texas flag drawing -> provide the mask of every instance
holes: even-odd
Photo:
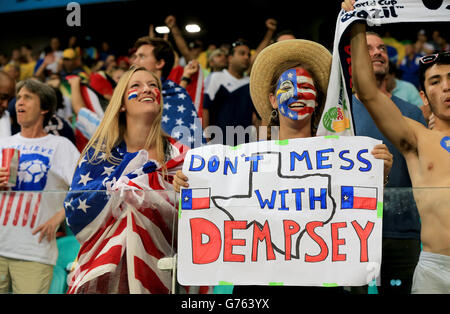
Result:
[[[181,192],[181,204],[182,210],[206,209],[210,208],[210,188],[195,188],[191,189],[183,189]]]
[[[362,209],[377,210],[377,188],[373,187],[368,187],[346,186],[341,186],[341,209]]]

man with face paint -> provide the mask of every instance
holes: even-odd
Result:
[[[431,130],[416,121],[405,116],[394,103],[391,98],[376,87],[377,83],[375,67],[371,53],[367,43],[366,24],[355,23],[351,30],[352,76],[357,95],[366,108],[381,131],[395,146],[405,158],[414,191],[414,195],[421,220],[421,234],[422,250],[414,274],[411,293],[450,293],[450,221],[449,217],[450,209],[450,157],[450,66],[449,51],[425,56],[420,59],[422,88],[421,95],[425,105],[430,105],[436,117],[435,127]],[[347,11],[353,10],[354,1],[347,0],[342,3],[342,8]]]

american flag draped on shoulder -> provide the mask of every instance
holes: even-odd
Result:
[[[64,204],[68,223],[81,245],[75,265],[69,275],[69,293],[169,293],[172,281],[170,272],[158,269],[157,264],[158,260],[164,257],[171,257],[175,254],[174,223],[177,216],[177,204],[175,200],[175,193],[171,184],[175,172],[182,167],[187,147],[170,138],[171,157],[166,163],[167,173],[164,178],[160,166],[154,161],[148,159],[147,152],[143,150],[135,153],[127,153],[124,142],[114,149],[108,161],[102,153],[94,160],[89,163],[84,155],[76,169],[71,187]],[[182,287],[182,292],[205,293],[210,292],[210,287]],[[93,149],[88,152],[89,157],[93,155]]]
[[[354,5],[355,10],[348,12],[341,10],[338,16],[337,20],[334,40],[332,65],[325,106],[317,132],[318,136],[333,135],[354,136],[353,121],[353,117],[351,111],[352,87],[350,41],[349,26],[357,21],[364,21],[370,26],[375,26],[385,24],[404,22],[425,22],[450,21],[450,1],[418,0],[394,0],[390,1],[380,0],[357,0]]]
[[[165,132],[179,141],[183,144],[191,148],[201,146],[205,141],[203,137],[203,132],[201,122],[196,107],[187,91],[174,82],[169,79],[165,79],[162,84],[163,106],[162,127]]]

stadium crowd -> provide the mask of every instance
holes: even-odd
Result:
[[[137,38],[134,47],[129,47],[127,54],[120,54],[111,49],[108,41],[96,46],[86,40],[82,46],[78,37],[63,38],[51,37],[44,51],[36,51],[26,43],[8,53],[0,52],[0,142],[15,135],[14,141],[30,151],[38,146],[56,152],[51,167],[58,168],[58,184],[53,178],[38,188],[31,185],[18,190],[66,189],[77,184],[81,190],[91,180],[96,181],[92,174],[72,182],[73,173],[82,158],[87,158],[93,147],[92,141],[108,137],[99,130],[99,125],[112,131],[113,127],[104,120],[114,115],[111,110],[121,111],[136,94],[122,92],[123,105],[119,100],[113,109],[108,107],[115,103],[116,90],[123,75],[130,75],[129,81],[143,68],[156,74],[150,79],[162,84],[149,87],[151,98],[161,94],[164,109],[159,120],[163,133],[191,148],[210,142],[236,145],[254,140],[256,135],[250,132],[243,137],[224,138],[227,126],[258,127],[264,124],[260,112],[253,103],[250,91],[250,76],[255,59],[264,48],[281,41],[301,38],[301,34],[297,34],[290,30],[279,30],[275,19],[267,19],[260,45],[251,48],[246,40],[237,36],[233,43],[211,44],[207,45],[200,40],[189,42],[184,38],[174,16],[167,16],[165,22],[171,33],[159,37],[150,25],[148,36]],[[414,119],[425,125],[433,125],[434,118],[428,105],[424,105],[420,93],[419,66],[423,56],[450,50],[445,35],[436,30],[428,34],[421,29],[414,38],[395,39],[388,32],[380,39],[385,43],[389,64],[389,71],[383,78],[386,91],[402,100],[406,109],[414,113]],[[387,221],[391,215],[384,215],[383,238],[387,239],[383,246],[383,258],[386,258],[385,275],[382,279],[380,293],[410,293],[413,273],[420,254],[420,225],[414,204],[402,204],[411,208],[409,222]],[[41,248],[33,247],[32,258],[5,254],[0,248],[0,293],[48,293],[57,254],[56,245],[44,248],[49,256],[42,256]],[[25,241],[55,241],[53,230],[58,229],[56,238],[73,235],[67,225],[62,205],[33,226],[33,237]],[[34,94],[40,97],[41,110],[45,110],[45,116],[36,125],[24,120],[24,115],[32,111],[27,102]],[[412,187],[404,161],[401,170],[390,174],[392,187]],[[18,267],[13,271],[12,260],[31,260],[35,263],[25,272]],[[356,125],[357,135],[377,136],[370,128]],[[127,146],[146,147],[147,143],[136,143],[131,140],[131,132],[142,132],[128,127],[125,132],[130,132],[130,139],[126,140]],[[0,221],[8,221],[1,214],[7,203],[5,193],[0,200]],[[107,289],[93,290],[85,285],[80,292],[112,292]],[[29,142],[25,133],[34,138],[45,138],[46,143]],[[168,159],[155,150],[155,159],[168,164]],[[46,109],[42,106],[48,97],[55,107]],[[348,289],[352,293],[368,293],[366,289]],[[0,246],[11,239],[0,234]],[[111,156],[122,148],[109,146]],[[395,153],[394,162],[400,162],[401,155]],[[168,141],[167,145],[179,150],[174,142]],[[29,281],[39,281],[40,285],[30,285]],[[406,230],[401,230],[401,224],[408,224]],[[64,142],[54,137],[65,137]],[[398,254],[400,247],[405,250]],[[113,164],[105,164],[105,169]],[[71,224],[76,225],[74,217]]]

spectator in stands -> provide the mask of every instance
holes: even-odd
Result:
[[[188,45],[176,23],[176,19],[173,15],[166,16],[165,23],[170,30],[173,38],[182,56],[178,61],[174,60],[174,65],[168,78],[170,80],[184,88],[190,96],[199,117],[202,117],[203,106],[202,108],[203,99],[202,90],[203,92],[204,77],[206,76],[205,69],[201,67],[198,60],[203,48],[203,43],[198,40],[192,42]]]
[[[219,72],[227,68],[227,57],[226,52],[219,48],[211,52],[208,58],[208,67],[210,70],[210,72]]]
[[[247,42],[237,41],[232,44],[232,48],[228,57],[228,68],[220,72],[212,72],[209,77],[209,82],[204,91],[203,116],[203,128],[210,126],[214,126],[220,128],[212,132],[216,137],[209,139],[219,143],[235,146],[244,142],[249,142],[252,132],[246,129],[252,125],[259,126],[259,120],[250,96],[249,83],[249,77],[244,75],[250,65],[250,49]],[[247,130],[245,138],[239,137],[233,132],[227,135],[227,125],[230,131],[236,127],[241,127]],[[207,133],[207,137],[213,135]]]
[[[40,58],[40,59],[44,60],[48,55],[47,61],[44,69],[51,73],[58,73],[59,71],[59,63],[62,58],[63,51],[61,50],[60,49],[60,42],[58,37],[52,37],[50,40],[49,47],[49,51],[47,54],[45,51],[41,53]],[[39,65],[36,66],[39,67]]]
[[[14,98],[15,92],[15,80],[9,75],[5,71],[0,71],[0,138],[6,137],[11,135],[11,121],[8,109],[8,104],[10,100]]]
[[[389,62],[389,69],[385,79],[386,79],[386,91],[399,98],[403,100],[420,108],[420,107],[424,106],[418,90],[413,84],[405,80],[399,79],[397,76],[398,71],[394,63]]]
[[[160,38],[151,38],[147,36],[137,39],[135,46],[136,49],[134,63],[137,66],[143,67],[150,71],[154,72],[162,82],[162,92],[165,100],[162,121],[162,127],[165,132],[172,135],[183,143],[190,146],[195,144],[195,130],[200,133],[199,146],[202,141],[200,120],[194,119],[198,117],[198,113],[189,95],[184,88],[168,79],[174,63],[174,52],[170,43]],[[82,133],[88,138],[92,137],[93,133],[100,122],[100,117],[91,111],[85,108],[87,106],[83,103],[80,93],[74,95],[78,100],[73,102],[74,110],[82,119],[78,121],[80,128],[86,131]],[[190,75],[189,68],[185,75]],[[79,84],[79,82],[72,82],[72,84]]]
[[[194,60],[198,58],[200,54],[203,50],[203,43],[198,39],[188,44],[186,42],[181,32],[181,31],[177,25],[175,16],[170,15],[165,18],[165,23],[169,29],[177,47],[181,54],[181,59],[180,57],[179,65],[184,67],[186,65],[192,60]]]
[[[295,138],[305,138],[315,136],[325,102],[331,66],[331,55],[326,48],[312,41],[300,40],[278,42],[268,47],[261,52],[255,61],[254,67],[250,77],[250,84],[251,96],[264,125],[279,127],[279,138],[269,134],[269,139],[285,140]],[[328,293],[332,292],[343,293],[342,288],[322,288],[310,287],[275,287],[236,286],[234,293],[241,293],[276,292],[286,293],[286,288],[290,292],[319,292]],[[392,156],[387,150],[385,145],[380,145],[371,152],[375,157],[385,160],[385,177],[389,173],[392,162]],[[174,178],[174,187],[177,192],[182,187],[188,187],[187,177],[179,170]],[[295,86],[303,84],[301,91]]]
[[[28,44],[26,44],[21,46],[20,51],[20,76],[19,80],[24,80],[24,79],[33,77],[36,64],[36,60],[33,58],[33,54],[32,47]]]
[[[77,36],[71,36],[68,41],[68,45],[67,45],[66,49],[71,49],[75,50],[76,55],[77,55],[81,56],[82,54],[81,47],[80,49],[80,44],[79,44]]]
[[[56,99],[56,110],[54,114],[45,126],[44,129],[46,133],[65,137],[69,140],[75,145],[76,143],[74,131],[71,126],[64,117],[59,114],[64,108],[64,100],[61,92],[58,88],[52,87],[55,93]]]
[[[143,67],[133,67],[123,75],[116,88],[101,124],[85,149],[74,176],[71,191],[67,196],[65,206],[69,225],[82,245],[72,279],[69,283],[69,293],[168,293],[171,285],[171,274],[157,270],[157,255],[170,256],[174,253],[171,248],[172,226],[165,218],[155,220],[151,217],[165,217],[177,211],[170,201],[170,197],[165,198],[165,189],[172,189],[171,179],[175,171],[182,165],[184,153],[187,148],[168,136],[161,128],[163,110],[162,83],[156,75]],[[130,194],[123,203],[132,205],[123,207],[123,214],[116,215],[122,210],[122,205],[105,204],[103,194],[82,192],[86,190],[121,190],[126,194],[139,185],[148,193],[143,197],[152,196],[150,204],[146,202],[138,204],[135,197]],[[123,249],[109,251],[105,253],[95,249],[86,255],[92,245],[116,245],[118,240]],[[110,230],[121,230],[124,225],[134,226],[141,230],[133,235],[126,232],[116,238]],[[92,257],[105,261],[102,266],[107,266],[103,272],[96,271],[98,264],[89,262]],[[158,243],[158,252],[146,250],[144,243]],[[147,59],[140,53],[145,53],[138,48],[138,59]],[[162,190],[160,194],[152,194],[151,189]],[[140,263],[130,263],[130,257],[135,261],[138,256]],[[158,43],[154,42],[153,48],[158,50]],[[155,276],[146,276],[150,270]],[[118,262],[112,264],[112,259]],[[74,209],[77,207],[85,210]]]
[[[63,50],[62,61],[62,68],[59,74],[62,80],[65,80],[67,76],[72,75],[76,75],[84,71],[82,67],[77,64],[77,57],[78,57],[74,49],[70,48]]]
[[[282,31],[281,31],[276,34],[274,38],[274,41],[277,42],[285,40],[296,39],[296,38],[293,31],[289,29],[287,29]]]
[[[135,44],[137,58],[134,61],[135,65],[144,67],[148,70],[155,72],[162,82],[162,91],[165,101],[162,122],[162,126],[164,131],[188,146],[194,145],[195,135],[196,130],[201,133],[201,126],[198,117],[198,110],[186,90],[168,78],[172,70],[174,62],[174,51],[170,43],[160,38],[156,38],[142,37],[137,40]],[[183,74],[186,81],[189,82],[191,76],[196,69],[194,67],[190,73],[191,67],[186,67],[187,72]]]
[[[19,65],[20,63],[20,56],[21,58],[20,50],[18,49],[13,49],[11,53],[11,58],[8,64],[14,64]]]
[[[408,41],[404,43],[405,51],[405,57],[402,59],[398,68],[400,70],[401,74],[400,78],[411,83],[418,89],[420,88],[419,85],[418,73],[419,69],[419,60],[422,55],[415,53],[412,43]]]
[[[420,253],[420,223],[416,205],[413,199],[412,193],[408,193],[408,197],[401,197],[393,192],[386,192],[384,196],[382,260],[380,278],[381,276],[381,284],[378,288],[379,294],[409,294],[411,289],[413,273]],[[411,181],[405,159],[393,143],[381,133],[360,99],[356,93],[353,97],[353,110],[355,134],[359,136],[367,136],[382,140],[394,157],[394,161],[387,185],[387,187],[411,187]],[[366,39],[376,79],[378,90],[391,99],[398,109],[406,116],[424,125],[426,124],[420,109],[413,105],[391,94],[387,89],[386,77],[389,72],[389,66],[387,50],[383,40],[377,33],[367,32]],[[390,285],[393,279],[402,281],[400,286]]]
[[[390,140],[405,158],[413,187],[445,187],[445,189],[415,189],[414,194],[421,220],[421,229],[420,240],[416,239],[407,250],[413,254],[399,253],[406,245],[401,246],[394,252],[397,260],[406,258],[407,263],[400,266],[399,273],[411,270],[408,265],[416,254],[420,253],[412,284],[411,293],[450,293],[450,275],[448,268],[450,257],[450,222],[448,218],[450,199],[450,194],[446,192],[450,186],[449,132],[450,128],[449,97],[450,85],[450,61],[449,52],[429,55],[421,59],[420,81],[422,88],[421,94],[425,105],[430,105],[435,115],[435,127],[431,130],[422,124],[406,117],[390,97],[377,87],[377,74],[373,74],[372,64],[373,60],[371,49],[367,44],[369,35],[366,34],[366,26],[362,23],[354,23],[351,30],[352,74],[353,83],[358,96],[383,134]],[[347,0],[341,6],[347,11],[353,10],[353,1]],[[402,278],[400,289],[404,289],[405,282]],[[382,46],[377,46],[373,47],[377,52]],[[420,251],[420,241],[423,246]],[[388,211],[384,211],[383,220],[385,215]]]
[[[8,62],[7,55],[5,53],[1,52],[0,53],[0,70],[3,70],[4,66],[6,66]]]
[[[414,47],[415,53],[419,54],[420,55],[424,55],[432,53],[434,49],[433,46],[428,43],[426,33],[424,29],[420,29],[417,35],[416,43],[415,41]]]
[[[20,78],[20,65],[16,63],[9,63],[4,67],[4,71],[10,75],[16,82],[18,82]]]
[[[69,187],[79,154],[74,145],[68,140],[63,137],[47,134],[43,127],[54,113],[56,102],[54,90],[45,84],[33,79],[28,79],[17,84],[17,117],[22,130],[17,134],[1,140],[0,148],[14,148],[20,151],[18,178],[16,185],[12,187],[12,191],[25,191],[21,193],[10,193],[9,202],[1,202],[0,209],[5,214],[0,232],[0,293],[7,293],[11,290],[15,293],[47,293],[52,280],[53,267],[56,263],[58,253],[55,238],[57,227],[64,221],[65,215],[62,206],[62,199],[55,194],[49,195],[35,193],[31,191],[56,190],[65,190]],[[7,181],[6,168],[0,168],[0,187],[5,189]],[[24,212],[20,221],[18,221],[20,212]],[[18,199],[17,203],[10,203],[13,199]]]

